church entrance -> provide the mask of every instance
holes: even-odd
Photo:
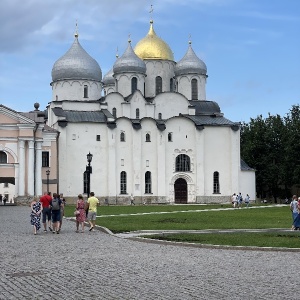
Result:
[[[188,194],[187,189],[187,184],[186,180],[182,178],[178,178],[175,182],[174,185],[175,203],[178,204],[187,204],[187,198]]]

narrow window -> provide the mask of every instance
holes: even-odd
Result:
[[[43,151],[42,154],[42,167],[49,167],[49,152],[47,151]]]
[[[117,118],[117,112],[116,108],[113,108],[112,110],[112,114],[114,118]]]
[[[213,193],[220,193],[219,175],[219,171],[218,173],[217,171],[213,173]]]
[[[162,91],[162,78],[159,76],[157,76],[156,79],[156,95],[160,94]]]
[[[151,142],[150,134],[148,132],[146,135],[146,142]]]
[[[134,93],[137,89],[137,78],[135,77],[134,76],[131,80],[131,93]]]
[[[176,157],[176,172],[183,172],[190,171],[190,160],[189,156],[188,156],[184,154],[181,154]]]
[[[100,141],[101,139],[100,135],[96,135],[96,141]]]
[[[127,175],[125,171],[122,171],[120,175],[120,193],[122,194],[126,194],[127,192]]]
[[[88,86],[86,85],[84,85],[84,98],[88,98]]]
[[[8,188],[9,184],[8,186],[8,182],[5,182],[4,184],[4,188]]]
[[[170,91],[173,92],[174,90],[174,81],[172,77],[170,80]]]
[[[198,83],[197,79],[192,79],[191,86],[192,95],[190,96],[192,96],[192,100],[198,100]]]
[[[168,134],[168,142],[172,142],[172,134],[170,131]]]
[[[7,155],[4,151],[0,151],[0,163],[5,164],[7,163]]]
[[[151,176],[151,172],[149,171],[148,170],[145,174],[145,194],[149,194],[152,193],[152,189]]]
[[[140,111],[138,107],[136,110],[136,119],[139,119],[140,117]]]
[[[120,136],[120,140],[121,142],[125,142],[125,133],[123,132],[121,132]]]
[[[159,113],[158,115],[158,119],[161,120],[162,118],[162,113]]]

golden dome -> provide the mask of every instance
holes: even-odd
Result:
[[[143,39],[138,42],[134,50],[137,56],[141,58],[142,59],[157,59],[170,60],[174,61],[173,53],[172,52],[170,48],[162,39],[157,36],[153,28],[153,22],[151,19],[150,24],[150,29],[147,35]]]

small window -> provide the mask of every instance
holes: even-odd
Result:
[[[0,163],[5,164],[7,163],[7,155],[4,151],[0,151]]]
[[[191,86],[192,93],[191,97],[192,95],[192,100],[198,100],[198,83],[197,79],[192,79]]]
[[[151,142],[150,134],[148,132],[146,135],[146,142]]]
[[[162,113],[159,113],[158,115],[158,119],[161,120],[162,118]]]
[[[84,85],[84,98],[88,98],[88,86],[86,85]]]
[[[140,111],[138,107],[136,110],[136,119],[139,119],[140,117]]]
[[[160,94],[161,92],[162,94],[162,78],[159,76],[157,76],[156,79],[156,95]]]
[[[176,172],[183,172],[190,171],[190,157],[184,154],[181,154],[176,157]]]
[[[127,175],[125,171],[122,171],[120,175],[120,193],[122,194],[126,194],[127,192]]]
[[[49,152],[47,151],[43,151],[42,154],[42,167],[49,167]]]
[[[131,80],[131,93],[134,93],[137,89],[137,78],[135,77],[134,76]]]
[[[213,175],[213,193],[220,193],[219,175],[219,172],[214,172]]]
[[[168,142],[172,142],[172,134],[170,131],[168,134]]]
[[[173,92],[174,90],[174,81],[172,77],[170,80],[170,91]]]
[[[9,186],[7,182],[4,183],[4,188],[8,188],[8,186]]]
[[[152,193],[152,187],[151,176],[151,172],[149,171],[148,170],[145,174],[145,194],[149,194]]]
[[[100,141],[101,139],[100,135],[96,135],[96,141]]]
[[[112,110],[112,114],[114,118],[117,118],[117,112],[116,108],[113,108]]]
[[[125,142],[125,133],[123,132],[121,132],[120,136],[120,140],[121,142]]]

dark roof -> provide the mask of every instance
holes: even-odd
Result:
[[[218,116],[202,115],[183,115],[186,117],[192,120],[195,124],[196,125],[202,125],[221,126],[228,126],[237,125],[240,123],[236,123],[231,121],[227,119],[222,116]]]
[[[189,103],[196,108],[196,115],[211,115],[213,114],[222,115],[219,105],[215,102],[214,101],[198,100],[189,100]]]
[[[64,111],[63,109],[59,108],[54,108],[52,109],[55,115],[59,117],[65,117],[66,122],[74,122],[78,123],[83,122],[106,122],[106,118],[105,114],[101,111]]]
[[[241,159],[241,170],[244,171],[254,171],[256,170],[248,166],[246,162]]]

